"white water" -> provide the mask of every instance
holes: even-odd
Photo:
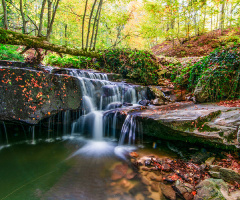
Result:
[[[74,70],[68,69],[67,73],[77,78],[82,94],[81,109],[74,112],[74,113],[68,110],[51,117],[37,125],[32,127],[27,131],[23,128],[26,140],[32,144],[36,143],[40,137],[46,138],[46,141],[50,142],[55,140],[52,138],[67,137],[72,137],[84,135],[96,141],[101,141],[107,139],[104,137],[109,137],[112,141],[118,139],[120,132],[116,130],[118,125],[119,125],[123,122],[118,120],[118,108],[123,107],[123,102],[135,104],[140,100],[145,98],[145,94],[144,91],[139,92],[132,86],[125,83],[115,83],[108,80],[107,74],[97,73],[90,71],[72,69]],[[138,125],[134,117],[127,116],[122,129],[119,144],[123,144],[128,138],[127,144],[134,144],[136,139],[135,131],[139,129]],[[9,145],[9,141],[6,124],[2,122],[5,138],[5,143]],[[105,118],[105,113],[109,110],[113,111],[113,114]],[[44,133],[41,132],[47,129]]]

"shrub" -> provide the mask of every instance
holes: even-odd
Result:
[[[62,58],[56,54],[52,54],[45,56],[44,61],[45,65],[46,64],[54,65],[62,67],[70,67],[84,69],[88,68],[95,69],[105,72],[120,73],[124,78],[128,78],[132,80],[145,85],[156,84],[158,83],[158,78],[159,64],[158,59],[147,51],[143,51],[127,49],[109,49],[111,50],[99,51],[100,56],[101,57],[97,59],[93,59],[85,57],[69,56],[67,55]]]
[[[144,85],[157,84],[158,82],[158,76],[157,71],[158,73],[160,65],[157,58],[153,55],[147,51],[140,50],[122,49],[113,49],[109,50],[106,50],[101,52],[101,56],[99,60],[100,66],[106,71],[111,72],[118,73],[122,74],[124,78],[129,78],[139,83],[143,83]]]
[[[186,68],[180,76],[176,77],[175,82],[177,83],[181,83],[184,77],[189,76],[187,87],[189,91],[193,91],[198,86],[204,86],[202,88],[204,93],[208,94],[208,98],[207,101],[216,101],[225,99],[229,99],[240,98],[240,44],[230,47],[226,48],[220,48],[213,51],[210,55],[205,57],[197,63],[190,67]]]
[[[24,56],[20,54],[20,53],[16,51],[19,47],[18,46],[10,45],[6,45],[0,44],[0,60],[18,61],[23,62],[24,60]]]
[[[46,55],[44,58],[43,62],[46,66],[47,64],[50,65],[57,66],[67,68],[76,68],[80,69],[95,68],[91,58],[80,56],[75,56],[65,55],[62,57],[54,53],[53,53]]]

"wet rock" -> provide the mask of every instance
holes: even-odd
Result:
[[[213,178],[221,179],[219,178],[221,178],[220,173],[221,172],[209,171],[208,170],[209,175]]]
[[[158,175],[151,175],[149,178],[153,181],[159,182],[163,181],[162,175],[156,176]]]
[[[117,108],[121,108],[122,107],[122,103],[118,102],[114,102],[107,105],[107,110],[116,109]]]
[[[205,90],[204,85],[202,85],[200,81],[199,81],[194,91],[194,95],[196,102],[202,103],[206,101],[208,98],[209,97],[208,92],[205,92],[208,90]]]
[[[150,185],[150,181],[146,178],[148,177],[142,176],[141,180],[143,184],[148,185]]]
[[[130,180],[131,179],[135,178],[135,177],[137,174],[133,172],[126,174],[126,178]]]
[[[107,97],[113,96],[116,95],[115,91],[117,90],[117,86],[115,85],[104,85],[106,86],[102,86],[101,91],[102,89],[102,96]]]
[[[192,155],[191,158],[192,162],[197,163],[202,163],[203,162],[211,156],[211,154],[207,152],[197,152],[197,153]]]
[[[192,192],[193,189],[191,185],[190,186],[189,188],[187,185],[186,185],[182,183],[179,185],[175,186],[175,188],[178,192],[179,193],[182,195],[185,193]]]
[[[191,193],[185,193],[184,195],[183,193],[183,198],[186,200],[193,200],[194,199],[194,195]]]
[[[165,164],[165,162],[162,166],[162,171],[166,171],[167,172],[171,171],[171,168],[169,164]]]
[[[131,184],[128,180],[124,179],[122,180],[121,180],[119,184],[121,184],[119,185],[125,188],[127,188],[131,186]]]
[[[123,105],[124,106],[128,107],[129,106],[133,106],[133,104],[132,103],[124,102]]]
[[[70,73],[70,71],[66,69],[55,68],[51,70],[51,74],[64,74],[69,75]]]
[[[209,168],[211,171],[219,172],[219,171],[221,167],[222,166],[214,165],[210,165]]]
[[[61,76],[31,69],[9,68],[1,68],[0,79],[1,84],[0,91],[1,96],[0,99],[0,120],[18,120],[33,124],[37,124],[40,120],[63,110],[72,110],[79,109],[81,104],[81,89],[78,78],[69,76]]]
[[[165,105],[165,101],[161,99],[157,98],[153,100],[152,103],[152,104],[156,106]]]
[[[140,156],[135,152],[131,152],[128,154],[132,157],[135,157],[136,158]]]
[[[206,168],[206,164],[202,164],[199,166],[201,170],[204,170]]]
[[[171,200],[176,200],[176,194],[172,187],[169,185],[160,184],[160,187],[162,192],[165,197]]]
[[[140,105],[144,106],[148,106],[150,103],[150,101],[148,100],[142,100],[138,102]]]
[[[138,194],[133,198],[136,200],[145,200],[144,196],[140,193]]]
[[[233,170],[226,168],[220,168],[220,174],[221,178],[227,182],[231,183],[235,183],[235,181],[240,184],[240,174],[236,172]]]
[[[198,184],[196,187],[197,194],[194,196],[194,200],[210,200],[208,199],[215,200],[225,200],[225,197],[228,193],[228,188],[225,182],[221,179],[217,179],[209,178],[211,179],[206,179]]]
[[[206,165],[208,166],[212,165],[213,161],[214,163],[215,157],[209,157],[205,162]]]
[[[144,171],[150,171],[150,168],[146,167],[145,167],[140,168]]]
[[[151,191],[155,192],[159,192],[159,183],[152,183],[151,186]]]
[[[117,164],[112,173],[111,180],[115,181],[120,179],[124,177],[127,172],[128,168],[129,167],[125,164]]]

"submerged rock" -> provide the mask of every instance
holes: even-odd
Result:
[[[150,103],[150,101],[148,100],[142,100],[138,102],[140,105],[144,106],[148,106]]]
[[[172,187],[170,186],[172,185],[168,185],[160,184],[160,187],[162,192],[165,197],[171,200],[175,200],[176,198],[176,194]]]

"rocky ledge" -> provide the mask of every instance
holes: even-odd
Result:
[[[72,110],[79,109],[81,104],[81,89],[78,83],[77,78],[70,76],[64,74],[62,75],[51,74],[44,70],[40,70],[32,68],[27,68],[9,67],[0,67],[0,95],[0,120],[18,120],[26,122],[32,124],[36,124],[44,118],[57,113],[62,110]]]
[[[235,107],[229,108],[211,103],[207,104],[195,104],[192,102],[185,102],[181,103],[175,103],[159,106],[150,106],[142,107],[126,110],[124,114],[134,115],[136,119],[140,121],[144,124],[143,133],[146,135],[154,136],[162,139],[184,141],[194,143],[202,143],[209,145],[226,149],[235,149],[240,147],[240,132],[239,128],[240,124],[240,107]]]

